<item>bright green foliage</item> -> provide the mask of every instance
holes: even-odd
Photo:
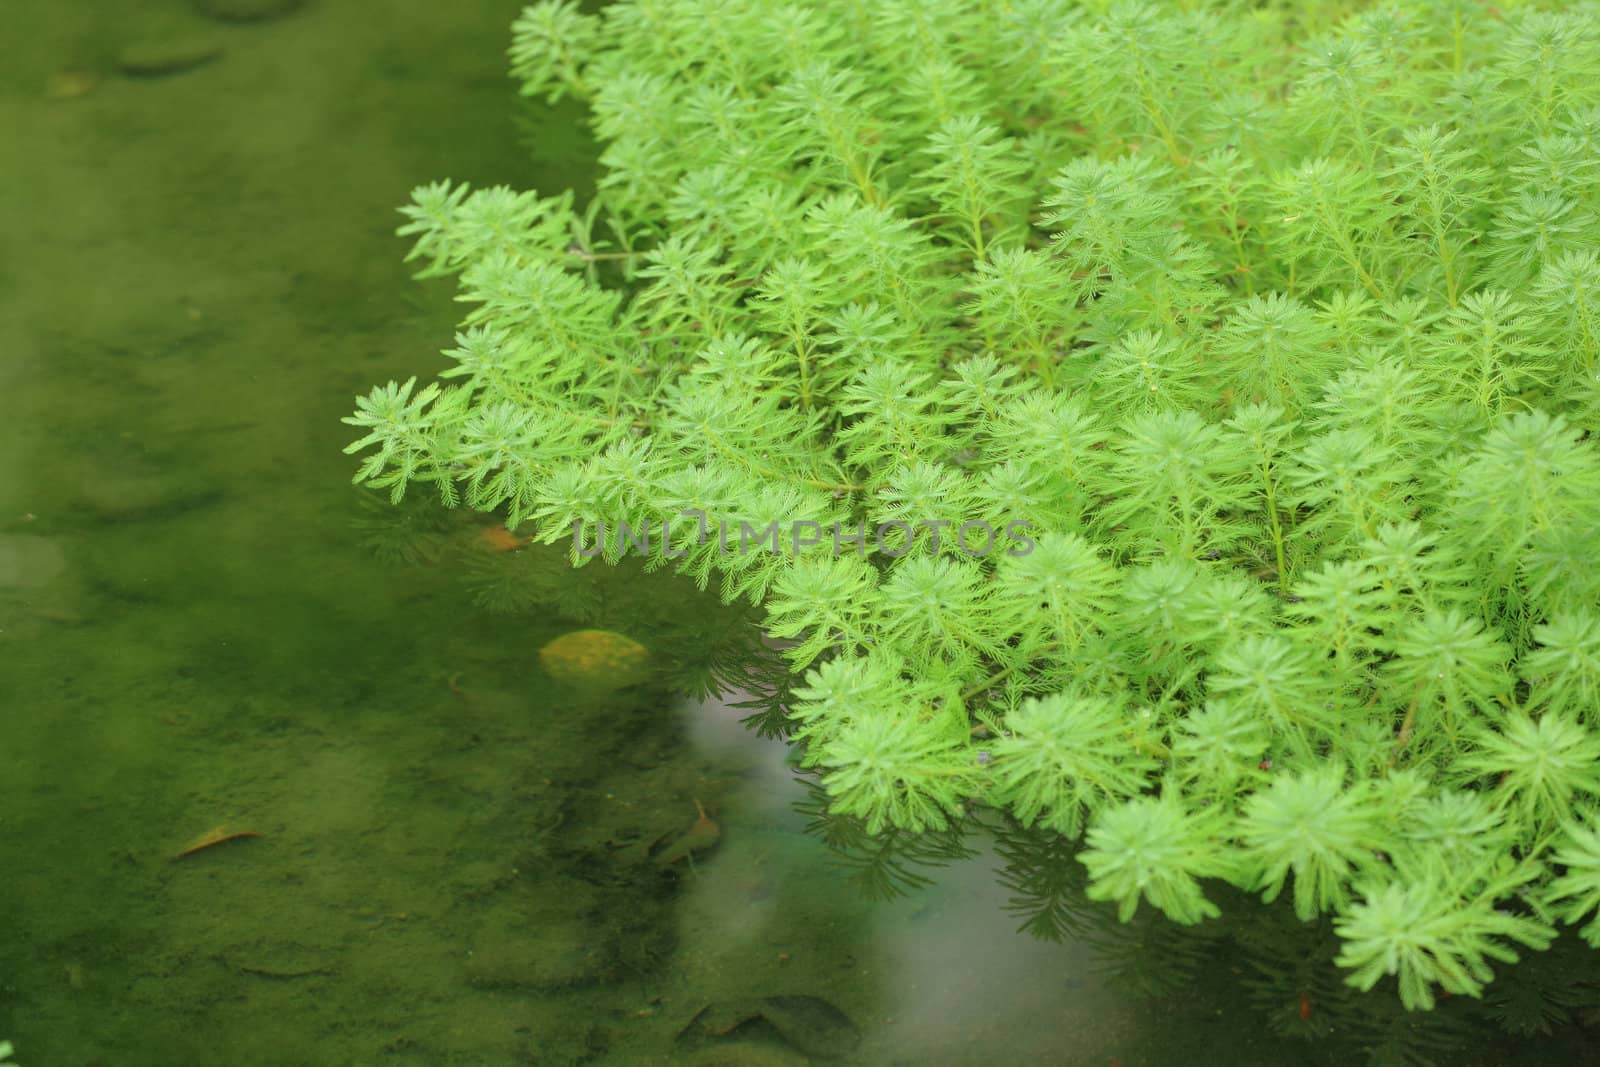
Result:
[[[1401,998],[1408,1008],[1433,1008],[1435,984],[1449,993],[1476,995],[1493,976],[1488,959],[1514,963],[1519,956],[1504,943],[1516,940],[1539,950],[1548,946],[1552,933],[1543,922],[1497,909],[1488,893],[1463,901],[1451,888],[1461,880],[1436,867],[1426,875],[1402,882],[1390,881],[1365,893],[1365,899],[1349,909],[1335,924],[1345,944],[1336,962],[1354,969],[1349,982],[1368,990],[1384,975],[1398,974]],[[1502,879],[1495,888],[1504,891],[1515,887],[1515,880]]]
[[[1150,771],[1150,759],[1129,759],[1126,750],[1127,709],[1102,698],[1063,693],[1043,699],[1029,699],[1006,717],[1007,735],[995,743],[997,802],[1008,805],[1026,826],[1037,822],[1075,838],[1082,830],[1084,811],[1092,811],[1111,800],[1136,793]]]
[[[1265,888],[1265,899],[1274,899],[1284,886],[1289,873],[1293,872],[1295,911],[1303,921],[1345,905],[1345,889],[1352,873],[1371,858],[1371,845],[1380,824],[1381,813],[1371,789],[1345,787],[1345,770],[1336,764],[1293,775],[1277,775],[1270,787],[1253,794],[1246,803],[1239,834],[1252,870],[1258,871],[1256,888]]]
[[[1561,906],[1561,917],[1568,922],[1577,922],[1594,915],[1600,907],[1600,830],[1587,822],[1582,825],[1568,823],[1564,828],[1564,839],[1555,851],[1553,859],[1565,869],[1565,873],[1554,881],[1549,888],[1549,898]],[[1600,950],[1600,918],[1595,918],[1582,929],[1582,936],[1592,946]]]
[[[1203,896],[1198,878],[1226,874],[1226,854],[1211,850],[1208,831],[1198,824],[1201,817],[1190,814],[1174,800],[1142,797],[1107,812],[1088,833],[1087,849],[1080,855],[1092,878],[1087,894],[1093,899],[1117,900],[1119,917],[1125,922],[1132,917],[1141,898],[1148,899],[1176,922],[1189,924],[1221,914],[1215,905]]]
[[[1185,924],[1214,913],[1204,880],[1219,879],[1337,921],[1354,985],[1396,975],[1407,1007],[1431,1006],[1435,987],[1476,996],[1515,943],[1542,948],[1557,917],[1600,937],[1600,385],[1600,18],[1594,5],[1423,0],[1375,5],[945,0],[618,0],[596,16],[547,0],[517,20],[512,59],[525,94],[586,100],[604,153],[594,201],[440,183],[417,189],[403,228],[426,275],[455,274],[469,311],[441,383],[382,386],[357,402],[359,482],[494,511],[551,544],[606,523],[605,559],[633,551],[764,608],[798,676],[791,722],[836,814],[858,816],[872,833],[948,829],[975,803],[1085,843],[1090,894],[1131,915],[1143,900]],[[622,523],[673,535],[625,546]]]

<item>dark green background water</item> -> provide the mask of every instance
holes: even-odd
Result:
[[[410,282],[394,213],[415,185],[442,178],[553,191],[588,180],[580,111],[528,112],[505,75],[511,0],[317,0],[281,21],[222,25],[180,0],[116,3],[9,0],[0,15],[0,709],[0,1031],[27,1067],[348,1064],[806,1064],[805,1048],[839,1037],[824,1017],[786,1035],[761,1022],[697,1048],[678,1037],[705,1008],[734,1019],[753,996],[805,996],[851,1016],[862,1037],[846,1064],[1247,1064],[1360,1062],[1368,1054],[1346,1024],[1384,1011],[1339,990],[1322,934],[1264,916],[1248,959],[1238,933],[1172,941],[1154,924],[1119,945],[1047,944],[1018,934],[986,857],[956,866],[930,888],[889,904],[867,901],[792,810],[802,796],[777,747],[740,729],[735,711],[638,689],[601,695],[566,689],[542,669],[537,649],[558,633],[599,623],[684,659],[705,654],[737,625],[679,586],[522,559],[567,610],[492,612],[471,595],[503,560],[475,551],[481,519],[425,516],[427,561],[408,565],[372,551],[391,526],[352,490],[342,417],[371,385],[437,371],[457,314],[448,284]],[[1578,1061],[1588,1046],[1570,1029],[1553,1045],[1518,1044],[1493,1030],[1441,1030],[1439,1062]],[[721,846],[691,867],[650,863],[649,843],[689,829],[700,800],[721,824]],[[131,55],[193,56],[215,46],[211,62],[154,77],[121,73]],[[175,861],[185,844],[218,825],[260,834]],[[1403,1045],[1472,1014],[1449,1006],[1433,1020],[1392,1022]]]

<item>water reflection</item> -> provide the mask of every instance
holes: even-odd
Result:
[[[887,852],[827,815],[816,780],[796,771],[796,754],[783,741],[754,734],[741,720],[758,701],[736,693],[677,704],[690,748],[732,783],[719,798],[722,844],[680,881],[672,987],[679,998],[677,1048],[711,1062],[773,1062],[826,1045],[827,1016],[810,1019],[821,1038],[753,1002],[771,996],[816,998],[848,1015],[860,1041],[828,1058],[854,1064],[1104,1064],[1533,1063],[1571,1055],[1583,1040],[1567,1011],[1508,1004],[1506,993],[1528,983],[1561,1001],[1550,981],[1594,983],[1592,955],[1570,940],[1527,961],[1482,1004],[1458,998],[1423,1016],[1402,1011],[1391,987],[1360,995],[1331,963],[1339,945],[1328,923],[1301,924],[1287,907],[1266,905],[1229,887],[1214,887],[1226,914],[1218,921],[1182,928],[1143,908],[1131,924],[1117,923],[1113,909],[1083,897],[1083,873],[1069,842],[1024,830],[992,813],[974,813],[961,834],[938,840],[908,838]]]
[[[1019,932],[992,838],[980,832],[967,842],[964,858],[911,869],[927,881],[885,899],[862,888],[906,883],[873,875],[859,853],[852,857],[826,847],[818,830],[816,785],[796,775],[790,749],[782,741],[757,736],[741,724],[747,694],[680,703],[679,710],[694,751],[724,767],[737,783],[725,796],[723,847],[686,880],[678,911],[685,984],[707,997],[755,991],[815,996],[838,1006],[861,1027],[861,1040],[852,1062],[970,1064],[1001,1062],[1108,1063],[1139,1026],[1141,1014],[1089,970],[1089,947],[1079,942],[1053,943]],[[770,1028],[756,1027],[770,1041]]]

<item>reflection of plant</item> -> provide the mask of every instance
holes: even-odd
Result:
[[[1059,942],[1070,935],[1080,935],[1092,927],[1095,916],[1104,919],[1105,909],[1087,903],[1085,892],[1088,877],[1082,864],[1077,861],[1078,843],[1058,833],[1026,829],[1008,824],[994,828],[995,850],[1003,862],[999,880],[1011,893],[1006,910],[1023,918],[1022,929],[1040,938]]]
[[[892,829],[877,833],[870,832],[861,818],[840,813],[829,805],[825,788],[807,777],[808,798],[796,804],[796,810],[810,817],[806,832],[818,835],[833,855],[870,899],[890,900],[931,884],[931,878],[917,868],[932,870],[976,854],[965,844],[960,828],[921,834]]]
[[[1523,1036],[1552,1033],[1556,1028],[1570,1023],[1578,1009],[1594,1003],[1598,992],[1592,953],[1576,938],[1563,937],[1549,951],[1528,956],[1513,969],[1509,981],[1498,982],[1488,988],[1484,996],[1484,1010],[1507,1032]]]
[[[578,622],[597,623],[607,615],[603,589],[585,575],[575,577],[562,556],[545,549],[508,552],[471,551],[467,553],[461,567],[466,585],[472,591],[474,602],[486,610],[499,614],[516,615],[542,610]]]
[[[788,712],[793,703],[791,678],[781,657],[764,647],[758,660],[767,666],[764,671],[748,672],[739,669],[737,658],[723,670],[718,670],[710,681],[723,680],[723,688],[742,692],[746,698],[731,705],[747,713],[741,722],[760,736],[781,739],[789,729]]]
[[[1404,1010],[1392,993],[1386,998],[1366,998],[1352,1006],[1350,1032],[1352,1044],[1364,1049],[1369,1067],[1439,1067],[1459,1061],[1463,1040],[1470,1033],[1468,1020],[1459,1012],[1437,1011],[1422,1015]]]
[[[1235,956],[1246,969],[1241,982],[1255,1010],[1274,1031],[1291,1037],[1314,1039],[1356,1026],[1365,1010],[1365,998],[1342,981],[1342,977],[1330,961],[1339,941],[1327,919],[1309,924],[1298,920],[1286,900],[1252,909],[1248,919],[1221,924],[1240,949]]]
[[[437,561],[445,552],[452,525],[450,513],[433,498],[412,496],[396,506],[385,507],[372,493],[362,491],[358,499],[361,515],[351,523],[365,548],[385,562],[415,564]]]
[[[1206,962],[1217,946],[1216,931],[1202,927],[1186,927],[1167,922],[1154,912],[1141,912],[1125,923],[1103,922],[1088,939],[1094,950],[1093,968],[1119,989],[1138,996],[1152,998],[1170,995],[1192,987]]]
[[[1085,844],[1091,892],[1140,922],[1140,900],[1185,923],[1211,915],[1224,883],[1292,901],[1300,918],[1335,918],[1351,982],[1370,989],[1392,976],[1406,1006],[1433,1005],[1435,986],[1478,995],[1494,963],[1550,941],[1552,916],[1585,923],[1600,901],[1587,831],[1600,809],[1600,570],[1600,202],[1589,164],[1600,125],[1600,24],[1593,6],[1389,5],[1359,12],[1325,33],[1233,3],[1029,5],[1023,14],[958,3],[615,3],[596,16],[547,0],[518,19],[515,64],[529,96],[569,95],[589,105],[604,167],[594,199],[429,184],[403,210],[426,274],[456,274],[469,310],[440,383],[390,383],[357,400],[359,480],[403,499],[409,487],[497,515],[549,545],[602,522],[652,530],[696,516],[702,532],[635,552],[760,610],[799,679],[761,691],[768,730],[787,689],[791,729],[836,814],[886,837],[951,829],[983,804]],[[1028,542],[971,551],[967,521],[1022,524]]]

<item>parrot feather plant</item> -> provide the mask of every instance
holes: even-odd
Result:
[[[602,152],[594,196],[426,184],[403,211],[423,276],[454,275],[469,309],[440,382],[389,384],[358,400],[358,483],[505,515],[512,529],[613,561],[631,552],[761,607],[795,674],[785,722],[833,810],[880,834],[947,830],[978,804],[1080,844],[1089,896],[1190,924],[1215,914],[1222,882],[1334,922],[1349,983],[1364,989],[1391,975],[1407,1008],[1428,1009],[1440,992],[1479,996],[1499,965],[1547,945],[1563,922],[1600,948],[1600,8],[1429,0],[1375,5],[975,0],[618,0],[598,15],[546,0],[517,19],[510,60],[527,96],[585,100]]]

